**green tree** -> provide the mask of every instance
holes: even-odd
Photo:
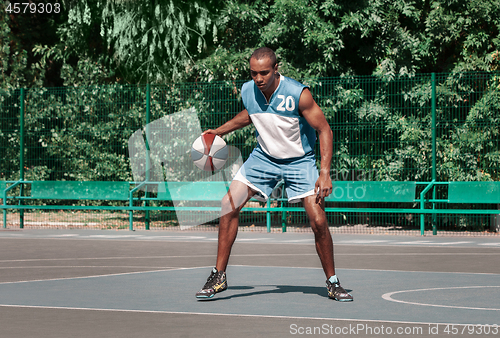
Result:
[[[425,19],[425,32],[432,41],[430,46],[433,57],[433,64],[427,70],[440,71],[453,71],[458,72],[463,71],[492,70],[495,66],[494,53],[500,51],[500,2],[493,0],[461,0],[447,1],[431,1],[429,12]]]
[[[24,13],[15,14],[9,7],[10,2],[2,2],[0,5],[0,57],[1,61],[0,66],[0,87],[4,89],[48,85],[52,83],[44,82],[46,73],[35,66],[39,59],[32,52],[33,46],[38,43],[49,44],[53,44],[56,40],[55,28],[58,16],[54,13],[50,14],[46,13],[31,13],[29,10]],[[50,73],[57,70],[49,63],[46,70]],[[35,0],[35,4],[39,2]]]
[[[187,69],[193,62],[194,58],[203,53],[217,34],[217,26],[214,20],[214,14],[220,5],[219,0],[201,1],[196,0],[182,1],[165,0],[149,1],[82,0],[68,3],[68,20],[57,28],[61,43],[53,46],[37,46],[36,50],[39,54],[47,56],[46,60],[54,59],[62,63],[62,77],[67,85],[81,84],[82,85],[115,82],[138,83],[160,83],[183,80]]]
[[[37,42],[51,44],[56,39],[53,28],[55,23],[55,16],[50,14],[42,15],[30,12],[19,14],[12,13],[8,6],[12,3],[3,1],[0,5],[0,155],[0,179],[2,180],[18,178],[19,141],[20,137],[19,132],[20,88],[33,87],[38,87],[49,84],[44,82],[45,74],[55,70],[49,64],[46,72],[36,67],[37,59],[32,52],[33,45]]]
[[[223,26],[220,32],[217,44],[209,56],[197,62],[192,78],[204,80],[222,80],[247,78],[246,65],[250,52],[257,47],[265,45],[275,49],[280,58],[282,71],[290,76],[301,79],[313,77],[338,76],[347,74],[389,76],[432,72],[474,70],[492,70],[495,66],[494,53],[500,50],[499,28],[500,24],[500,2],[493,0],[451,0],[422,1],[406,0],[400,1],[378,0],[365,1],[357,0],[342,1],[326,0],[262,0],[256,1],[230,0],[220,13],[219,20]]]

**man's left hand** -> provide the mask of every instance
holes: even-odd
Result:
[[[316,182],[315,186],[316,196],[316,203],[318,203],[323,199],[332,193],[333,188],[332,185],[331,178],[326,174],[320,174],[320,176]]]

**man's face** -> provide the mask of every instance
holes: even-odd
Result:
[[[273,65],[271,59],[266,57],[262,59],[250,58],[250,72],[251,76],[255,83],[262,92],[274,91],[275,79],[275,73],[277,70],[277,65]]]

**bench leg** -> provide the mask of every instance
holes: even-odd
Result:
[[[271,222],[270,205],[270,198],[268,198],[267,203],[266,219],[267,231],[269,234],[271,231]]]
[[[149,210],[146,210],[145,213],[145,230],[150,230],[150,214]],[[149,205],[149,201],[146,201],[145,204],[146,207],[150,206]]]

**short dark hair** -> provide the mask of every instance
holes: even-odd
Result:
[[[267,47],[262,47],[257,49],[252,53],[252,54],[250,58],[255,58],[256,60],[260,60],[266,58],[272,59],[271,60],[274,68],[275,64],[276,66],[277,61],[275,53],[273,50]]]

